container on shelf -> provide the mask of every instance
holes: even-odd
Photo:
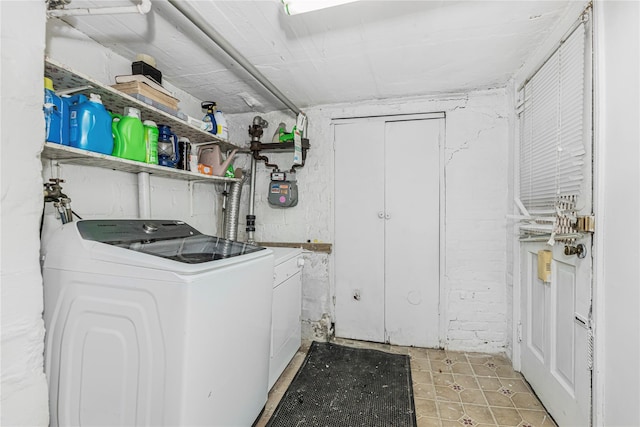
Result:
[[[113,155],[121,158],[138,161],[145,162],[147,157],[143,123],[140,118],[140,110],[132,107],[125,107],[124,111],[124,115],[113,114],[112,128],[114,143]]]
[[[68,98],[69,102],[69,145],[73,147],[105,154],[112,154],[114,146],[113,137],[111,127],[111,117],[102,104],[100,95],[91,93],[89,100],[85,95],[77,94]]]
[[[50,78],[44,77],[45,84],[44,93],[44,103],[43,107],[45,119],[46,136],[45,141],[52,142],[64,145],[69,145],[69,104],[66,98],[57,95],[54,91],[53,83]]]
[[[145,162],[149,164],[158,164],[158,141],[159,133],[158,128],[155,122],[150,120],[146,120],[143,122],[144,128],[144,135],[145,145],[146,151]]]

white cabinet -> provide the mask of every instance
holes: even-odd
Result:
[[[272,311],[271,350],[269,369],[269,388],[270,390],[300,347],[301,343],[301,298],[302,276],[301,272],[304,261],[302,257],[302,248],[269,248],[274,251],[275,263]]]
[[[434,347],[439,345],[440,242],[441,218],[440,214],[441,140],[444,130],[443,114],[414,116],[396,116],[334,121],[335,152],[335,258],[336,335],[340,337],[404,345]]]

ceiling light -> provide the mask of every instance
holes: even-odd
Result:
[[[292,15],[314,11],[348,3],[354,2],[359,0],[281,0],[284,6],[285,11],[288,15]]]

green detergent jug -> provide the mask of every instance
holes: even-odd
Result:
[[[114,140],[113,156],[143,162],[145,162],[147,153],[145,139],[145,132],[143,124],[140,118],[140,110],[132,107],[125,107],[124,111],[124,115],[113,114],[112,129]]]

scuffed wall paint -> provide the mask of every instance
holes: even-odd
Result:
[[[261,161],[258,166],[256,201],[257,227],[255,240],[299,242],[310,241],[333,242],[333,137],[331,119],[338,118],[436,112],[446,112],[445,182],[446,190],[446,262],[442,345],[451,349],[496,352],[503,352],[507,344],[506,261],[506,224],[508,185],[508,136],[509,116],[506,89],[495,89],[447,96],[373,101],[354,104],[325,105],[308,109],[310,148],[306,165],[297,173],[300,192],[298,206],[286,209],[270,207],[266,202],[269,172]],[[311,254],[311,263],[322,268],[309,269],[305,265],[303,296],[303,325],[308,324],[307,335],[314,336],[328,314],[333,319],[333,255]],[[232,138],[248,140],[247,129],[255,115],[260,115],[270,123],[261,141],[268,142],[279,122],[284,120],[289,130],[295,121],[290,112],[274,112],[266,114],[241,114],[228,117]],[[292,154],[268,154],[269,158],[283,169],[289,169]],[[245,158],[236,163],[247,168],[250,162]],[[243,195],[243,207],[247,207],[248,190]],[[246,211],[240,211],[243,223]]]
[[[39,156],[44,138],[44,122],[42,114],[43,92],[42,60],[44,49],[45,2],[1,1],[0,5],[1,51],[1,139],[1,256],[1,345],[0,404],[2,408],[0,422],[4,426],[47,426],[49,422],[47,384],[43,368],[44,328],[42,313],[43,290],[38,257],[39,239],[38,231],[42,206],[42,182]]]

